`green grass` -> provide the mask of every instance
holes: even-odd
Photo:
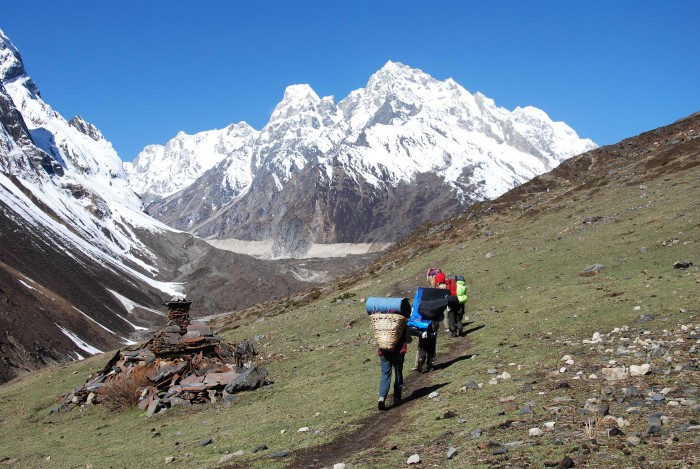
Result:
[[[540,214],[530,216],[517,202],[511,209],[469,221],[464,217],[453,220],[455,226],[432,251],[408,243],[373,267],[374,274],[367,274],[342,289],[327,287],[316,301],[288,312],[268,311],[259,318],[238,319],[224,318],[215,323],[225,341],[236,341],[258,337],[258,365],[268,369],[273,386],[240,395],[240,401],[228,407],[220,404],[173,409],[148,419],[142,411],[109,412],[99,406],[50,415],[56,397],[83,383],[90,372],[101,369],[109,355],[40,371],[0,386],[0,458],[16,459],[15,467],[162,467],[168,457],[176,458],[168,467],[215,467],[222,456],[242,449],[246,453],[228,461],[248,467],[284,467],[291,459],[273,460],[265,456],[276,451],[292,451],[321,444],[357,429],[361,421],[377,412],[375,408],[379,374],[378,362],[362,300],[371,296],[412,296],[430,265],[465,275],[469,286],[467,309],[470,349],[475,358],[457,361],[431,377],[440,399],[422,399],[404,410],[403,419],[373,446],[353,452],[343,461],[365,467],[395,467],[403,464],[415,452],[428,464],[443,465],[445,451],[451,444],[461,449],[452,466],[535,465],[570,455],[595,468],[631,463],[619,450],[586,451],[587,439],[572,431],[557,433],[562,444],[555,444],[552,434],[535,441],[527,436],[527,429],[557,417],[559,424],[582,431],[578,414],[553,417],[543,411],[553,396],[568,394],[581,402],[604,387],[605,383],[588,383],[572,390],[559,390],[551,374],[560,368],[562,355],[573,352],[588,374],[608,362],[609,354],[583,342],[597,332],[606,333],[625,324],[633,326],[641,314],[654,315],[654,320],[639,327],[661,331],[696,322],[700,297],[700,223],[697,197],[700,177],[697,167],[675,174],[672,181],[660,178],[645,182],[646,188],[616,183],[567,196],[560,192],[538,196]],[[634,449],[629,457],[663,458],[661,464],[674,465],[682,461],[691,437],[683,435],[670,451],[653,443]],[[496,441],[502,444],[522,440],[527,443],[499,457],[477,447],[477,442]],[[533,401],[539,407],[535,416],[520,416],[498,400],[513,394],[517,406]],[[492,368],[510,373],[513,379],[489,386]],[[595,262],[606,266],[597,276],[581,277],[579,272]],[[438,357],[445,354],[455,339],[440,337]],[[673,270],[673,262],[688,259],[696,264],[688,270]],[[472,380],[485,385],[482,389],[462,391],[461,386]],[[516,428],[498,428],[506,419],[523,420]],[[657,385],[672,384],[673,377],[656,376]],[[470,431],[482,428],[484,437],[472,441]],[[263,443],[269,449],[254,454],[250,451]],[[697,371],[684,376],[697,385]],[[641,431],[645,422],[641,417],[632,423]],[[448,410],[458,414],[453,418],[441,418]],[[408,364],[415,353],[415,343],[410,346]],[[594,216],[603,218],[589,224],[583,220]],[[398,450],[386,450],[387,443],[398,444]],[[211,445],[201,445],[206,437],[214,439]]]

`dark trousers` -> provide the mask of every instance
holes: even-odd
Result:
[[[381,375],[379,389],[379,398],[386,398],[389,392],[391,383],[392,369],[394,373],[394,396],[400,399],[401,397],[401,391],[403,384],[403,374],[404,354],[396,353],[384,353],[379,356],[380,360]]]
[[[464,304],[459,304],[455,305],[450,305],[448,312],[448,327],[453,337],[461,336],[463,331],[462,322],[464,314]]]
[[[416,367],[418,371],[423,371],[423,366],[426,365],[426,372],[432,369],[436,351],[436,344],[437,338],[436,336],[424,338],[420,336],[418,343],[418,350]]]

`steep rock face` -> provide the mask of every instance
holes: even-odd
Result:
[[[250,132],[246,141],[178,193],[148,192],[153,201],[147,212],[170,225],[210,239],[274,240],[274,256],[301,256],[312,243],[395,241],[424,220],[444,218],[477,201],[495,197],[554,167],[567,158],[596,147],[589,139],[580,139],[566,123],[552,122],[544,112],[530,106],[509,112],[478,92],[473,95],[452,80],[438,81],[423,72],[397,63],[388,62],[367,84],[336,104],[331,97],[319,98],[308,85],[289,86],[266,126],[259,132]],[[157,179],[162,170],[150,168],[146,157],[133,163],[141,168],[140,177]],[[190,157],[174,153],[169,160],[173,166]],[[164,157],[158,164],[168,164]]]
[[[0,339],[3,361],[0,367],[0,382],[46,364],[78,359],[131,342],[131,336],[160,321],[153,307],[176,291],[178,286],[154,279],[159,273],[152,260],[157,256],[134,234],[135,227],[163,232],[173,230],[144,215],[139,198],[130,188],[118,156],[96,127],[77,116],[68,122],[43,101],[37,87],[27,74],[18,51],[0,30],[0,211],[0,299],[4,334]]]

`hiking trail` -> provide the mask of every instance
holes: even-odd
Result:
[[[406,411],[419,403],[421,398],[428,396],[431,392],[442,386],[432,384],[436,375],[432,372],[422,373],[409,369],[405,375],[404,388],[408,393],[399,407],[390,407],[385,411],[377,410],[367,417],[359,422],[360,427],[351,432],[340,435],[332,441],[328,443],[296,451],[289,454],[289,462],[285,467],[310,469],[326,467],[331,467],[335,464],[343,461],[362,451],[379,445],[401,419]],[[466,330],[464,336],[453,343],[448,351],[436,357],[435,370],[445,369],[455,362],[465,357],[465,353],[470,347]],[[413,357],[411,351],[407,355],[405,366],[410,367],[413,362]],[[375,388],[366,390],[370,396],[374,396],[376,392]],[[376,398],[368,399],[369,403],[376,405]],[[379,379],[379,370],[377,370],[377,379]]]

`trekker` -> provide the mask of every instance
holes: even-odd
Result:
[[[396,346],[391,350],[378,349],[378,354],[380,361],[380,366],[381,374],[379,388],[379,396],[377,406],[380,411],[386,409],[386,400],[390,389],[392,374],[392,369],[394,376],[394,389],[392,408],[401,405],[402,401],[403,373],[404,358],[407,351],[407,346],[411,339],[406,326],[404,326]]]
[[[465,310],[465,304],[467,300],[467,287],[463,276],[455,276],[455,286],[452,292],[457,301],[449,303],[448,308],[448,328],[453,338],[454,337],[460,337],[463,332],[463,327],[462,322]]]
[[[430,268],[429,268],[426,275],[426,279],[429,287],[433,288],[436,286],[435,281],[435,276],[438,272],[442,272],[441,269],[432,267]]]
[[[444,289],[449,291],[449,294],[447,306],[448,315],[451,310],[457,308],[457,299],[455,295],[456,287],[456,275],[450,275],[445,278],[444,282],[440,283],[436,288]],[[444,318],[445,326],[445,332],[451,332],[449,325],[449,316]]]
[[[440,321],[432,320],[426,331],[423,331],[419,337],[416,365],[414,369],[419,372],[426,373],[431,371],[434,365],[434,361],[436,353],[437,333],[438,335]]]
[[[434,282],[435,288],[445,288],[446,284],[446,277],[444,273],[440,270],[435,274],[434,278]]]
[[[411,315],[408,322],[408,326],[413,333],[419,337],[418,348],[414,370],[421,372],[428,372],[432,370],[435,361],[437,336],[441,323],[444,319],[444,311],[448,304],[449,298],[449,291],[437,288],[418,288],[415,295]]]

